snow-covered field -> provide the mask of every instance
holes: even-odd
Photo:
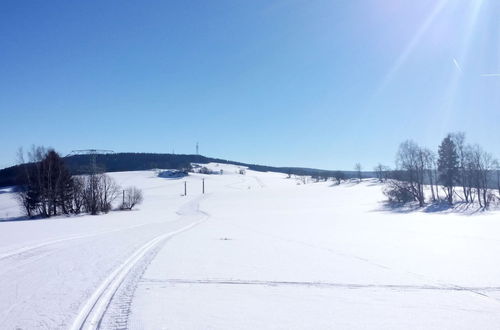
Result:
[[[427,329],[499,329],[500,322],[500,212],[488,212],[471,215],[456,213],[397,212],[383,208],[382,186],[370,181],[333,186],[331,182],[302,184],[281,174],[246,171],[246,175],[239,174],[236,166],[210,164],[212,170],[224,169],[224,175],[195,174],[181,179],[158,178],[153,171],[110,173],[123,186],[136,185],[144,191],[144,203],[134,212],[117,211],[101,216],[62,217],[45,220],[0,222],[0,329],[128,328],[133,329],[374,329],[408,328]],[[19,217],[13,194],[5,189],[0,191],[0,219]],[[206,194],[201,194],[201,179],[205,178]],[[189,196],[182,196],[186,180]]]

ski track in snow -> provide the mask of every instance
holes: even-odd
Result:
[[[500,298],[492,297],[481,291],[497,291],[497,287],[487,287],[483,288],[467,287],[461,286],[451,283],[413,272],[392,267],[374,261],[370,259],[358,256],[351,253],[346,253],[338,251],[325,247],[300,240],[287,238],[257,230],[252,229],[240,225],[230,224],[233,226],[259,234],[268,236],[280,240],[291,243],[299,244],[310,248],[323,250],[345,258],[355,259],[372,265],[379,268],[394,272],[404,273],[431,283],[427,286],[414,286],[413,288],[441,290],[448,291],[466,291],[472,294],[478,295],[486,299],[491,300],[497,303],[500,303]],[[275,285],[282,284],[282,285],[286,284],[290,285],[304,283],[303,285],[321,287],[335,287],[350,286],[350,284],[331,284],[317,283],[317,285],[313,285],[314,282],[297,282],[277,281]],[[404,285],[402,286],[389,284],[380,286],[376,284],[357,285],[355,284],[350,288],[361,288],[365,287],[378,288],[386,287],[385,288],[409,288],[412,286]],[[240,283],[243,284],[260,284],[251,280],[249,283]],[[227,284],[239,284],[237,283],[228,283]],[[263,282],[259,285],[265,285]],[[274,282],[266,282],[270,283]]]
[[[142,224],[140,225],[136,225],[119,229],[99,232],[89,234],[79,235],[74,235],[67,237],[59,239],[50,240],[25,247],[11,251],[9,251],[6,253],[0,254],[0,260],[17,256],[42,248],[52,245],[69,241],[87,238],[123,231],[128,230],[139,227],[145,226],[150,224]]]
[[[133,289],[141,273],[138,269],[144,270],[148,263],[155,253],[167,240],[192,228],[208,219],[209,214],[199,209],[199,201],[211,194],[207,194],[196,197],[189,197],[188,201],[181,204],[175,212],[170,213],[170,217],[177,216],[166,222],[162,221],[142,223],[110,230],[105,230],[83,234],[67,235],[61,238],[51,239],[10,250],[5,250],[0,256],[0,275],[7,275],[15,281],[3,278],[11,283],[9,292],[5,291],[0,301],[9,304],[0,309],[0,327],[15,328],[41,328],[45,329],[64,328],[81,329],[98,329],[105,315],[110,320],[105,328],[119,328],[126,324],[127,316],[111,313],[107,313],[108,309],[114,311],[118,309],[112,303],[122,284],[126,284],[128,293]],[[36,304],[37,297],[46,293],[47,289],[45,283],[40,286],[27,287],[26,282],[43,268],[50,268],[50,264],[66,255],[68,250],[75,251],[81,248],[87,250],[94,245],[94,241],[99,240],[101,246],[104,241],[113,241],[125,234],[124,238],[131,235],[137,230],[142,230],[141,236],[144,236],[155,227],[162,228],[165,223],[176,230],[170,229],[158,235],[158,233],[131,252],[128,258],[107,274],[93,292],[88,290],[92,287],[86,289],[86,299],[75,300],[76,296],[72,297],[70,306],[64,306],[66,310],[61,315],[44,313],[38,316],[37,308],[44,306]],[[131,296],[127,302],[118,301],[121,305],[121,310],[128,310],[131,302]],[[19,315],[26,315],[27,308],[34,308],[27,318],[20,319]],[[88,286],[103,275],[97,273],[95,278],[84,285]],[[73,259],[71,263],[78,267],[78,259]],[[61,285],[65,285],[66,278],[59,279]],[[68,318],[69,314],[74,321],[68,325]],[[36,281],[42,280],[43,276],[41,271]],[[70,218],[64,225],[72,225]],[[30,221],[18,224],[31,225]],[[105,257],[107,253],[103,250],[101,255]],[[183,222],[188,224],[178,229]],[[78,311],[75,317],[71,310]],[[128,212],[124,215],[136,215]],[[11,227],[17,223],[10,223]],[[54,281],[46,283],[52,285]],[[141,240],[139,235],[136,241]]]
[[[201,198],[198,198],[185,204],[176,213],[180,215],[189,215],[192,213],[198,214],[202,218],[177,230],[159,235],[147,242],[138,249],[126,260],[109,275],[93,293],[78,313],[70,329],[75,330],[83,330],[100,329],[103,325],[103,321],[108,310],[114,310],[114,315],[109,316],[110,320],[107,321],[107,326],[103,327],[107,329],[112,327],[117,328],[126,328],[133,294],[124,295],[127,299],[122,298],[115,302],[114,299],[122,285],[128,279],[127,291],[134,290],[136,284],[151,259],[167,240],[188,230],[198,225],[207,220],[211,215],[199,209],[199,202]],[[134,268],[138,268],[143,270],[134,273]],[[112,303],[118,304],[118,306],[111,307]]]
[[[149,297],[140,289],[143,284],[164,292],[183,292],[191,286],[197,290],[230,290],[268,290],[264,287],[274,287],[278,290],[302,290],[308,288],[331,290],[358,290],[360,295],[369,295],[371,291],[386,294],[421,292],[428,295],[441,293],[446,296],[458,294],[492,308],[500,302],[500,288],[495,280],[475,281],[449,276],[447,272],[433,272],[426,268],[415,267],[398,259],[384,258],[384,254],[371,253],[366,249],[351,249],[345,244],[327,241],[285,230],[291,214],[283,212],[283,206],[301,211],[300,199],[291,193],[288,203],[275,206],[274,193],[275,186],[281,178],[268,176],[248,171],[249,175],[229,175],[215,176],[209,182],[207,195],[188,195],[189,201],[183,200],[174,189],[168,190],[168,198],[178,203],[167,212],[176,219],[165,226],[163,222],[148,222],[114,229],[110,229],[52,239],[5,251],[0,254],[0,273],[8,282],[17,281],[15,290],[5,284],[0,287],[5,293],[0,311],[0,324],[7,324],[8,328],[16,328],[18,323],[24,328],[125,329],[135,322],[136,310],[149,309],[142,299]],[[249,259],[256,272],[238,272],[239,259],[230,259],[236,250],[238,258],[244,257],[247,244],[253,249],[252,242],[273,249],[273,242],[278,242],[279,251],[316,256],[325,261],[330,258],[353,269],[367,270],[380,277],[361,279],[354,274],[331,276],[327,273],[309,274],[286,272],[279,268],[281,261],[285,269],[295,269],[280,260],[285,254],[275,255],[277,268],[267,262],[267,252],[259,260]],[[166,245],[170,239],[188,231],[214,217],[201,231],[193,231],[170,242],[174,248],[193,235],[203,239],[198,248],[208,247],[220,252],[205,255],[217,257],[212,265],[221,265],[221,270],[201,266],[190,268],[194,259],[188,259],[180,268],[187,267],[185,273],[170,268],[174,256],[189,257],[193,251],[176,250],[167,259],[160,259]],[[254,201],[270,201],[272,207],[265,212],[259,209],[255,216],[263,220],[262,225],[241,221],[240,216],[252,210],[243,203],[235,208],[230,205],[238,202],[248,197],[251,206]],[[472,237],[487,246],[496,247],[497,237],[469,231],[448,233],[449,244]],[[92,262],[95,257],[97,274],[84,268],[72,291],[73,278],[49,271],[62,262],[61,272],[77,273]],[[165,199],[164,182],[154,180],[144,190],[160,196],[163,204]],[[67,293],[70,299],[64,300],[57,313],[52,313],[56,308],[44,308],[43,302],[52,299],[57,306],[57,296]],[[218,237],[228,237],[241,245],[232,245],[229,250],[217,250]],[[313,220],[302,227],[317,235],[327,223]],[[163,260],[163,265],[167,271],[148,276],[150,269],[159,263],[157,259]],[[291,183],[289,188],[301,191],[315,189],[322,186],[307,185],[299,187]],[[152,213],[137,213],[138,216],[148,217],[163,211],[164,205],[160,203]],[[200,209],[200,202],[208,197],[216,203],[203,204],[212,215]],[[57,277],[46,285],[43,281],[44,275]],[[60,285],[63,289],[57,290],[54,297],[48,291]],[[341,225],[351,218],[340,217],[337,221]],[[441,231],[429,231],[431,239],[434,232],[441,239]],[[198,185],[199,177],[193,176],[191,182]],[[136,293],[143,305],[135,305]],[[184,303],[193,297],[182,297],[179,303]],[[268,228],[267,219],[277,221]],[[28,287],[19,287],[20,293],[18,298],[17,283]],[[265,273],[266,268],[277,273]],[[283,199],[282,195],[276,195],[276,200]],[[170,181],[173,186],[181,181]],[[222,194],[217,196],[216,186]],[[305,217],[310,216],[306,208]],[[81,248],[82,256],[77,255]],[[337,206],[344,207],[340,201]],[[36,281],[30,286],[31,279]]]
[[[184,227],[176,231],[160,235],[145,244],[133,254],[120,266],[111,273],[97,289],[79,312],[71,328],[72,330],[83,329],[97,329],[101,327],[101,322],[111,302],[120,286],[125,280],[127,276],[134,266],[140,262],[147,254],[151,252],[166,240],[172,237],[192,228],[203,221],[199,221]]]
[[[500,291],[500,287],[468,287],[452,286],[416,285],[386,284],[369,284],[347,283],[317,282],[295,281],[274,281],[252,280],[226,279],[168,279],[164,280],[160,279],[152,279],[144,278],[139,282],[143,283],[154,284],[200,284],[223,285],[246,285],[269,286],[299,286],[323,288],[334,288],[357,289],[380,289],[403,290],[427,290],[450,291]]]

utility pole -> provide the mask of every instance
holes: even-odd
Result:
[[[205,194],[205,180],[203,177],[202,182],[202,194]]]
[[[185,180],[184,185],[184,196],[187,196],[187,183]]]

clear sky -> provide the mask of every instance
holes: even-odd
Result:
[[[51,146],[65,155],[73,149],[101,148],[118,151],[194,153],[197,140],[203,155],[267,165],[316,167],[330,169],[351,169],[359,161],[369,170],[378,162],[392,165],[399,142],[409,138],[434,150],[448,131],[465,131],[470,142],[478,143],[496,156],[500,156],[500,2],[496,0],[312,0],[122,1],[32,1],[2,0],[0,4],[0,167],[14,164],[18,146],[28,147],[32,144]]]

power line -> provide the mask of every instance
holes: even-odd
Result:
[[[74,150],[69,154],[66,157],[77,155],[89,155],[90,157],[90,168],[92,172],[92,174],[96,174],[97,172],[97,162],[96,164],[97,155],[108,154],[113,154],[114,152],[113,150],[95,149],[85,149],[81,150]]]

